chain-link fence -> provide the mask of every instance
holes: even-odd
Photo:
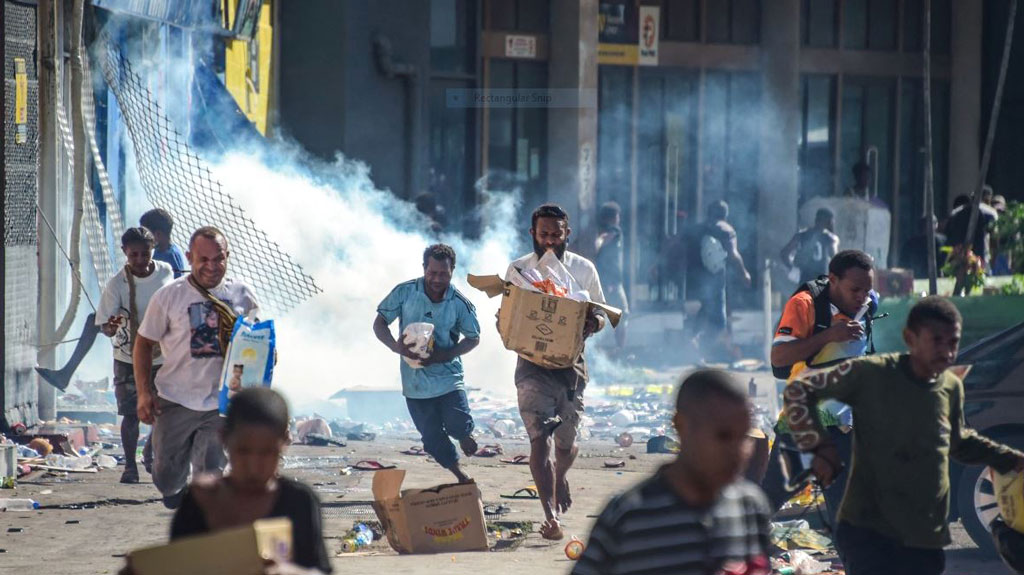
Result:
[[[191,231],[203,226],[214,225],[229,238],[232,254],[229,275],[243,279],[255,290],[262,309],[273,315],[285,312],[321,290],[299,265],[248,218],[243,209],[223,190],[203,161],[190,148],[185,137],[178,131],[156,101],[152,93],[124,55],[108,38],[100,38],[103,70],[107,84],[115,95],[134,148],[139,178],[150,202],[173,213],[178,227]]]

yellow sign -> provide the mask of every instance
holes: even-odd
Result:
[[[639,50],[637,45],[633,44],[605,44],[603,43],[598,46],[598,64],[622,65],[633,66],[637,65],[639,56]]]
[[[262,135],[267,135],[267,124],[270,105],[269,99],[271,80],[271,53],[273,36],[271,0],[262,0],[257,30],[250,41],[232,39],[226,42],[225,57],[225,85],[241,110]],[[234,13],[233,3],[228,3],[229,11],[229,25],[233,25]]]
[[[15,144],[23,144],[27,142],[27,69],[25,58],[14,58],[15,76],[16,83],[15,98]]]

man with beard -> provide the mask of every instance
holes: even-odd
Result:
[[[530,469],[537,488],[546,519],[540,529],[542,538],[559,541],[564,535],[557,517],[571,508],[572,500],[566,476],[578,453],[576,442],[577,428],[584,410],[583,394],[588,378],[584,356],[582,351],[572,367],[561,369],[547,369],[519,357],[515,377],[520,413],[531,441]],[[505,275],[508,280],[516,270],[535,268],[546,252],[551,251],[564,265],[582,289],[588,291],[591,302],[606,303],[596,266],[592,262],[566,249],[571,231],[568,214],[557,204],[544,204],[533,212],[530,232],[534,248],[533,252],[512,262]],[[591,312],[586,321],[583,337],[587,338],[603,329],[606,319],[601,312]],[[552,462],[552,442],[554,446],[554,458]]]
[[[449,437],[454,438],[468,457],[477,452],[477,444],[472,436],[474,425],[465,391],[461,356],[479,345],[479,326],[474,305],[450,283],[457,259],[455,252],[449,245],[437,244],[427,247],[423,255],[424,276],[397,285],[378,307],[373,329],[376,336],[388,349],[419,364],[417,369],[404,360],[400,362],[403,391],[411,417],[422,438],[424,450],[463,484],[472,481],[459,465],[459,456]],[[423,322],[434,326],[432,352],[424,359],[414,351],[416,343],[408,344],[393,337],[389,326],[396,319],[400,320],[400,334],[410,324]]]
[[[139,476],[136,461],[136,454],[139,436],[139,420],[137,412],[137,395],[132,363],[132,350],[139,326],[153,295],[157,290],[173,281],[173,271],[170,265],[153,259],[155,240],[153,234],[143,226],[126,230],[122,237],[122,250],[127,260],[127,265],[107,282],[96,315],[96,323],[113,344],[115,396],[119,415],[123,416],[121,426],[121,436],[125,459],[125,467],[120,483],[139,483]],[[147,471],[151,470],[152,442],[147,440],[143,455],[143,463]],[[153,359],[153,375],[163,362],[158,348]],[[152,378],[147,384],[153,386]]]
[[[178,507],[185,490],[189,472],[222,471],[226,462],[220,436],[222,420],[219,414],[219,385],[226,350],[236,316],[254,313],[258,306],[249,287],[238,281],[225,277],[229,255],[228,241],[221,231],[213,227],[201,227],[192,234],[187,255],[192,271],[157,291],[151,300],[135,342],[133,358],[138,398],[138,414],[141,421],[154,426],[152,437],[154,446],[153,482],[163,496],[163,504],[172,510]],[[152,369],[153,350],[158,343],[164,356],[164,365],[155,376],[156,394],[139,382],[149,382]],[[204,336],[212,313],[219,319],[218,337],[211,341]]]

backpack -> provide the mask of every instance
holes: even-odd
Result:
[[[832,316],[831,309],[831,301],[829,295],[829,280],[827,276],[821,276],[802,285],[793,293],[791,297],[805,291],[810,293],[814,306],[814,326],[811,336],[827,330],[831,325]],[[872,296],[865,317],[865,331],[869,347],[867,354],[875,354],[875,349],[872,336],[872,325],[873,317],[877,309],[877,300]],[[773,375],[779,379],[788,379],[791,374],[793,365],[777,366],[772,364]],[[817,353],[817,351],[805,360],[808,364]]]
[[[720,240],[709,234],[705,233],[700,240],[700,253],[701,261],[706,271],[712,274],[717,274],[723,272],[726,266],[726,261],[729,256]]]

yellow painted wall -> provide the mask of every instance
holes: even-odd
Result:
[[[267,128],[271,79],[271,59],[273,36],[271,17],[271,0],[263,0],[260,13],[258,28],[252,41],[230,39],[226,42],[225,61],[225,83],[228,90],[242,111],[262,135],[267,135]],[[229,21],[234,22],[234,3],[228,2]]]

